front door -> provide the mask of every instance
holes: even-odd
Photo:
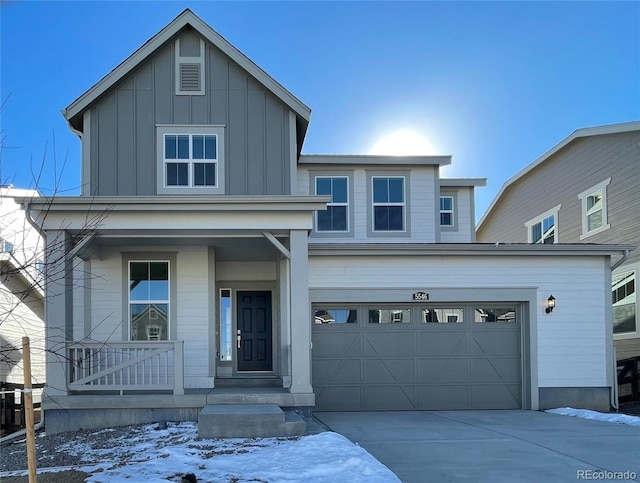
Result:
[[[271,291],[237,291],[237,371],[272,371],[272,326]]]

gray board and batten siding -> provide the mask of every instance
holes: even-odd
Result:
[[[225,126],[225,151],[222,155],[225,166],[224,193],[232,195],[290,195],[290,143],[290,109],[267,89],[215,46],[205,40],[205,64],[204,95],[176,95],[175,80],[175,39],[180,38],[182,47],[198,45],[201,37],[192,28],[187,28],[166,43],[96,101],[90,110],[90,127],[85,126],[85,140],[90,142],[90,184],[83,194],[93,196],[146,196],[156,194],[157,162],[156,151],[156,125],[170,125]]]

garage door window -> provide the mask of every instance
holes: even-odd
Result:
[[[508,307],[504,308],[492,307],[486,307],[482,308],[475,308],[475,323],[490,323],[494,322],[503,323],[516,323],[516,312],[515,308]]]
[[[400,323],[409,324],[411,323],[411,313],[409,309],[403,309],[399,308],[397,309],[369,309],[368,313],[369,323],[378,324]]]
[[[315,324],[353,324],[357,323],[357,310],[345,308],[319,308],[314,311],[314,320]]]
[[[423,313],[422,322],[425,323],[464,323],[463,309],[459,308],[428,308],[423,310],[422,315]]]

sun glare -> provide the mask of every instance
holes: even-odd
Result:
[[[419,155],[433,155],[434,151],[432,145],[426,138],[414,131],[410,130],[399,130],[388,135],[379,140],[372,148],[371,154],[378,155],[404,156]]]

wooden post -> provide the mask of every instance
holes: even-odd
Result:
[[[23,349],[24,377],[24,388],[23,395],[26,421],[27,451],[29,483],[37,483],[36,464],[35,435],[34,422],[32,385],[30,349],[30,342],[29,337],[22,337]]]

